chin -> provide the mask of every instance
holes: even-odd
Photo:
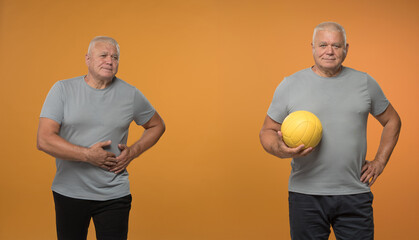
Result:
[[[113,75],[101,75],[102,78],[107,79],[112,78],[116,75],[111,74]]]
[[[332,70],[338,68],[339,68],[339,66],[335,64],[331,65],[327,64],[323,65],[322,64],[322,68]]]

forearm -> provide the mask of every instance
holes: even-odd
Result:
[[[132,159],[137,158],[137,157],[157,143],[160,138],[163,134],[165,130],[165,128],[164,124],[160,124],[149,128],[144,131],[140,139],[130,146],[130,158]]]
[[[389,160],[393,150],[397,143],[399,137],[401,126],[401,122],[399,118],[396,118],[391,121],[390,121],[384,126],[383,131],[381,137],[380,144],[375,157],[375,160],[381,163],[385,166]]]
[[[86,148],[72,144],[56,134],[42,134],[40,137],[40,133],[38,136],[37,147],[40,150],[56,158],[59,158],[65,160],[75,161],[79,161],[86,162],[86,152],[87,148]]]
[[[281,158],[285,158],[281,153],[280,148],[280,144],[279,144],[281,140],[278,135],[278,133],[271,129],[262,129],[260,133],[260,141],[262,145],[266,152],[277,157]]]

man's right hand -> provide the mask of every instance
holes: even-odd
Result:
[[[283,158],[296,158],[308,155],[310,153],[313,151],[313,148],[311,147],[304,149],[304,144],[301,145],[295,148],[291,148],[287,146],[283,140],[282,133],[281,131],[277,131],[279,139],[278,144],[278,155],[276,156]]]
[[[117,163],[116,156],[114,153],[104,150],[104,146],[105,148],[111,144],[111,140],[109,140],[104,142],[99,142],[93,145],[89,148],[87,148],[85,153],[86,155],[86,162],[87,162],[95,166],[100,167],[104,169],[109,170]]]

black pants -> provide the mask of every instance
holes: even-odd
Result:
[[[53,192],[56,214],[56,218],[57,236],[59,240],[86,240],[91,217],[92,218],[95,226],[97,239],[102,240],[123,240],[127,239],[129,214],[131,207],[131,203],[132,199],[131,195],[116,199],[105,201],[99,201],[76,199],[64,196],[57,193]]]
[[[331,231],[329,227],[332,227],[337,240],[370,240],[374,239],[374,228],[372,202],[373,202],[373,196],[371,192],[361,194],[328,196],[313,195],[309,195],[292,192],[289,192],[289,204],[290,222],[291,238],[294,240],[328,240]]]

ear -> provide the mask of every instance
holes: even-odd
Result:
[[[90,58],[88,54],[86,54],[85,57],[85,61],[86,65],[89,65]]]

